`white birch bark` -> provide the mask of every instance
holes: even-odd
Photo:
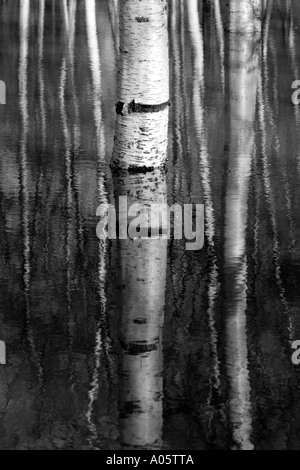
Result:
[[[168,127],[169,73],[168,55],[167,0],[151,0],[144,2],[137,0],[122,0],[120,7],[120,44],[119,79],[117,97],[117,112],[115,142],[113,154],[113,165],[125,168],[132,166],[158,167],[165,163],[166,157],[166,147]]]
[[[256,97],[259,72],[259,40],[261,36],[261,23],[260,0],[232,0],[230,6],[229,95],[229,169],[226,193],[225,222],[225,249],[224,258],[226,273],[225,289],[226,293],[226,364],[230,387],[229,414],[233,432],[233,438],[236,446],[241,449],[253,449],[251,440],[252,424],[249,373],[248,369],[246,311],[247,305],[247,269],[246,236],[248,209],[248,191],[254,145],[254,128]]]

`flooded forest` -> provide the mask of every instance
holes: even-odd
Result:
[[[6,347],[6,363],[0,365],[0,450],[82,449],[241,450],[300,449],[300,366],[292,362],[293,345],[300,337],[300,106],[291,99],[300,76],[300,0],[0,0],[0,79],[5,85],[5,103],[0,105],[0,337]],[[204,246],[199,250],[187,250],[185,239],[113,239],[97,236],[96,227],[107,208],[122,196],[131,202],[204,205]],[[150,22],[157,16],[160,29]],[[128,86],[136,91],[132,100]]]

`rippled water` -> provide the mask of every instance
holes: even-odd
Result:
[[[300,340],[300,165],[299,108],[291,103],[292,82],[300,78],[300,6],[298,0],[260,2],[262,26],[252,24],[248,36],[241,33],[242,18],[237,18],[234,33],[228,22],[228,3],[223,0],[170,0],[169,20],[171,95],[169,127],[168,171],[147,174],[113,175],[109,166],[114,139],[116,84],[119,43],[117,0],[86,0],[0,1],[0,77],[7,85],[6,105],[0,105],[0,264],[0,339],[6,342],[8,364],[0,366],[0,449],[118,449],[122,448],[203,449],[300,449],[300,367],[291,362],[293,340]],[[125,193],[137,198],[147,187],[156,201],[166,197],[169,203],[205,203],[205,247],[200,251],[185,251],[185,240],[125,242],[98,240],[96,208]],[[136,341],[155,344],[144,351],[143,358],[127,350]]]

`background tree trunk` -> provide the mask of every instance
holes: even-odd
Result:
[[[261,37],[261,21],[260,0],[231,0],[230,8],[228,84],[229,102],[229,145],[228,176],[226,192],[225,213],[225,247],[224,260],[226,272],[225,288],[226,296],[226,359],[227,371],[230,387],[230,421],[233,431],[233,437],[236,447],[243,449],[253,449],[251,438],[252,424],[249,373],[248,368],[246,319],[247,297],[247,268],[246,235],[248,212],[248,192],[254,148],[254,129],[257,87],[259,74],[259,41]]]
[[[215,247],[215,220],[213,199],[210,157],[208,150],[205,108],[204,104],[205,92],[204,67],[204,43],[202,27],[199,18],[198,4],[197,0],[189,0],[186,4],[187,16],[192,50],[193,66],[193,80],[192,84],[193,100],[192,106],[193,116],[195,123],[195,134],[199,158],[199,171],[203,188],[203,193],[205,208],[205,214],[206,224],[205,228],[206,242],[211,254],[212,259],[209,268],[209,279],[208,300],[209,304],[208,313],[208,319],[210,331],[210,346],[212,351],[214,376],[213,383],[214,388],[221,394],[220,370],[220,363],[218,355],[218,337],[215,322],[215,305],[217,296],[219,289],[218,269],[218,264]]]

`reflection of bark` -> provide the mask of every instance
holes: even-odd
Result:
[[[177,0],[171,0],[170,5],[170,43],[172,58],[171,66],[172,68],[172,75],[173,105],[171,109],[173,126],[173,143],[171,154],[173,158],[171,162],[171,168],[174,173],[173,182],[173,193],[178,195],[179,191],[182,173],[183,145],[183,140],[181,124],[182,97],[180,92],[181,86],[181,80],[180,67],[181,63],[179,42],[178,33],[178,16]]]
[[[106,207],[108,203],[108,199],[104,181],[105,161],[105,146],[104,125],[102,113],[102,88],[101,69],[100,54],[98,42],[96,15],[96,5],[95,0],[86,0],[85,5],[86,25],[88,44],[89,62],[92,82],[93,98],[93,108],[96,137],[97,161],[98,168],[97,175],[97,183],[98,203]],[[103,353],[108,363],[108,368],[110,375],[112,368],[110,358],[110,339],[107,332],[106,268],[107,244],[107,240],[99,240],[98,255],[98,292],[100,308],[96,328],[94,355],[94,366],[90,385],[88,409],[86,415],[89,426],[93,438],[96,442],[97,436],[96,426],[93,422],[92,415],[95,401],[97,400],[99,389],[99,370]],[[103,366],[101,370],[106,370]]]
[[[294,18],[293,9],[291,9],[291,14],[289,34],[289,52],[291,60],[292,69],[293,77],[293,81],[298,80],[300,76],[299,73],[299,67],[297,61],[297,54],[295,34],[295,23]],[[300,106],[294,105],[294,113],[296,125],[296,128],[299,128],[300,122]],[[297,168],[300,176],[300,153],[298,150],[297,161]],[[296,133],[297,138],[299,142],[298,132]],[[299,149],[299,143],[297,147]]]
[[[64,30],[64,52],[61,69],[59,93],[59,103],[65,152],[66,208],[65,235],[65,243],[64,262],[66,269],[66,296],[68,319],[68,351],[61,351],[59,355],[62,359],[66,353],[68,358],[66,370],[67,379],[70,389],[71,402],[75,409],[78,409],[78,397],[76,389],[76,373],[74,343],[76,339],[76,328],[77,320],[76,309],[74,303],[73,283],[74,275],[74,254],[82,245],[81,241],[82,237],[81,223],[78,208],[78,197],[75,189],[74,160],[76,153],[79,149],[80,134],[78,102],[75,84],[74,73],[74,56],[75,34],[77,4],[76,0],[69,3],[65,0],[62,0],[62,7]],[[69,88],[72,96],[72,104],[74,107],[74,132],[72,132],[71,120],[68,115],[68,111],[67,92]],[[85,285],[82,290],[85,292]]]
[[[163,367],[162,348],[162,335],[167,255],[167,240],[128,240],[119,240],[121,304],[120,361],[121,366],[120,375],[121,379],[120,390],[120,438],[122,443],[127,445],[143,447],[159,445],[162,435],[162,409],[163,387],[162,371]],[[122,174],[114,178],[116,202],[119,196],[130,194],[128,201],[128,207],[137,202],[141,204],[158,203],[166,203],[166,175],[159,170],[145,174],[134,175]]]
[[[122,1],[120,5],[120,42],[119,81],[117,97],[117,112],[115,142],[113,154],[113,163],[119,167],[137,166],[158,167],[165,163],[166,155],[164,150],[167,141],[168,121],[168,106],[169,94],[167,10],[167,0],[150,0],[146,3],[137,0]]]
[[[119,30],[119,0],[108,0],[108,4],[109,16],[112,32],[114,44],[116,58],[118,61],[119,57],[119,49],[120,45]]]
[[[74,137],[74,143],[75,151],[79,150],[80,139],[79,110],[78,98],[77,95],[75,82],[74,71],[75,64],[74,61],[75,39],[76,18],[77,8],[77,0],[72,0],[69,5],[68,5],[66,0],[63,0],[63,17],[64,23],[65,45],[67,66],[68,74],[70,78],[70,85],[72,96],[72,103],[74,107],[74,125],[73,129]]]
[[[269,72],[268,68],[269,50],[268,44],[269,24],[272,12],[273,0],[268,0],[267,7],[266,24],[263,31],[262,54],[262,72],[259,76],[258,91],[258,112],[262,151],[262,169],[264,189],[264,194],[269,212],[272,231],[272,239],[273,261],[275,269],[275,278],[282,308],[287,320],[290,339],[293,337],[293,323],[291,318],[282,277],[280,262],[279,230],[276,218],[276,205],[271,182],[271,172],[268,155],[268,140],[271,140],[267,135],[267,127],[266,122],[269,121],[273,139],[274,147],[273,151],[281,165],[279,133],[276,127],[273,110],[271,109],[269,97]],[[287,207],[287,212],[290,223],[290,228],[289,232],[292,246],[294,237],[293,232],[293,216],[291,213],[291,205],[286,168],[282,167],[282,176],[285,199]],[[276,109],[278,109],[278,96],[276,100],[276,93],[273,88]]]
[[[279,118],[279,105],[280,101],[279,96],[278,77],[279,75],[277,59],[277,50],[274,38],[271,39],[270,44],[271,57],[274,69],[274,75],[272,87],[274,103],[273,108],[270,107],[271,121],[272,128],[274,129],[274,136],[276,144],[275,149],[275,154],[280,170],[282,177],[284,201],[284,205],[286,209],[286,213],[288,221],[289,249],[292,264],[294,262],[294,258],[296,242],[295,234],[296,230],[294,222],[295,218],[293,209],[292,196],[289,171],[287,167],[286,158],[282,158],[283,154],[283,147],[280,139]]]
[[[88,44],[89,62],[92,82],[94,99],[93,104],[94,119],[96,130],[96,135],[97,141],[96,141],[98,161],[99,163],[104,162],[105,152],[104,126],[102,114],[102,87],[101,68],[99,47],[96,17],[96,5],[95,0],[85,0],[86,27]]]
[[[273,7],[273,0],[266,0],[266,6],[265,10],[266,12],[262,30],[262,57],[264,61],[265,62],[266,62],[266,58],[268,54],[268,43],[269,35],[270,23]],[[266,75],[266,79],[268,78]]]
[[[284,19],[284,35],[286,39],[288,38],[288,34],[289,34],[291,18],[292,8],[292,0],[285,0],[284,5],[283,11]]]
[[[72,288],[71,284],[72,276],[72,256],[73,226],[73,216],[72,212],[73,200],[73,168],[72,161],[71,138],[68,123],[65,100],[67,71],[65,58],[63,60],[61,70],[61,75],[59,97],[60,109],[65,145],[65,175],[67,187],[66,208],[67,214],[65,228],[65,255],[66,277],[66,294],[68,318],[68,345],[69,369],[68,373],[72,391],[74,391],[74,375],[73,352],[73,344],[75,333],[74,328],[75,324],[74,309],[72,303]]]
[[[39,95],[39,118],[40,124],[41,146],[41,156],[39,166],[39,176],[37,184],[33,218],[34,236],[37,232],[37,209],[43,181],[43,169],[42,171],[43,158],[46,147],[46,117],[45,94],[44,65],[44,31],[45,9],[45,0],[41,0],[39,3],[38,32],[38,73]],[[32,247],[32,251],[34,254],[36,247],[36,237],[33,237]]]
[[[224,69],[225,51],[224,30],[220,5],[220,1],[218,0],[213,0],[214,11],[215,17],[215,21],[219,45],[220,63],[221,81],[223,93],[224,93],[225,87],[225,74]]]
[[[248,209],[248,192],[254,142],[254,126],[257,85],[259,69],[259,52],[258,43],[261,34],[260,23],[260,0],[252,2],[245,0],[232,0],[230,5],[229,74],[229,169],[226,192],[225,223],[225,247],[224,260],[226,272],[225,279],[226,303],[226,357],[227,371],[230,387],[230,420],[233,430],[233,437],[235,445],[242,449],[249,449],[253,448],[251,441],[252,424],[249,375],[247,353],[246,313],[247,303],[247,269],[246,236]]]
[[[121,349],[122,366],[121,377],[121,414],[120,418],[121,428],[121,442],[136,446],[159,445],[162,431],[162,399],[163,395],[162,358],[162,333],[165,279],[166,251],[166,241],[162,242],[153,240],[136,242],[130,240],[122,243],[121,254],[123,289],[127,288],[122,318]]]
[[[20,188],[22,219],[23,243],[23,255],[24,259],[23,270],[24,294],[25,304],[25,329],[31,356],[37,370],[40,383],[41,384],[43,374],[35,344],[34,335],[31,323],[31,305],[30,298],[31,276],[32,267],[31,266],[31,256],[30,215],[29,211],[30,203],[28,166],[27,147],[29,127],[28,96],[28,81],[27,77],[28,69],[28,53],[29,31],[29,24],[30,4],[29,0],[25,0],[21,3],[20,10],[20,51],[19,74],[19,101],[21,121],[20,158],[20,176],[21,190]]]
[[[290,173],[287,169],[287,157],[283,151],[285,146],[281,139],[280,125],[282,108],[279,89],[280,83],[278,79],[281,75],[277,62],[277,45],[269,25],[272,12],[272,2],[268,0],[261,48],[262,52],[262,69],[259,75],[257,103],[259,128],[257,141],[260,145],[257,152],[260,157],[254,170],[255,178],[256,203],[255,250],[254,257],[257,276],[255,287],[256,309],[260,314],[256,321],[255,343],[256,351],[251,353],[263,372],[254,385],[256,396],[268,396],[267,403],[257,400],[257,414],[260,418],[258,425],[259,429],[270,429],[269,424],[278,431],[274,442],[274,435],[266,436],[277,449],[285,449],[288,445],[289,425],[283,404],[289,401],[288,397],[290,384],[289,361],[290,342],[295,334],[296,323],[291,315],[290,305],[285,286],[285,280],[290,277],[285,268],[290,264],[285,259],[288,237],[291,239],[290,249],[293,245],[293,219],[290,190]],[[284,276],[281,264],[284,259]],[[278,190],[277,185],[279,180],[282,184]]]
[[[186,4],[189,30],[191,39],[193,63],[193,88],[192,92],[193,100],[193,114],[195,125],[197,144],[199,155],[199,167],[203,189],[205,206],[206,222],[205,232],[209,249],[212,255],[210,260],[209,273],[208,300],[209,301],[208,314],[208,319],[210,331],[210,343],[213,359],[213,372],[212,385],[220,394],[220,369],[217,346],[218,341],[214,315],[215,313],[215,303],[219,289],[217,258],[215,250],[215,221],[211,183],[211,171],[207,146],[207,141],[205,123],[204,100],[205,89],[204,78],[204,45],[202,28],[199,22],[199,16],[197,0],[189,0]]]
[[[171,113],[173,140],[169,143],[173,145],[169,155],[172,159],[170,166],[172,173],[172,190],[176,197],[176,201],[180,202],[182,197],[188,192],[187,184],[190,180],[189,176],[192,172],[192,160],[184,157],[190,153],[190,148],[189,117],[190,109],[187,96],[185,60],[186,56],[185,39],[185,5],[184,0],[172,0],[170,3],[170,47],[172,58],[171,66],[172,68],[172,106],[170,110]]]
[[[38,58],[38,76],[39,82],[40,104],[40,114],[41,126],[42,142],[42,146],[43,150],[45,149],[46,139],[46,121],[45,98],[44,70],[43,64],[44,44],[44,29],[45,7],[45,0],[40,0],[39,5],[39,14],[38,37],[38,45],[39,49]]]

